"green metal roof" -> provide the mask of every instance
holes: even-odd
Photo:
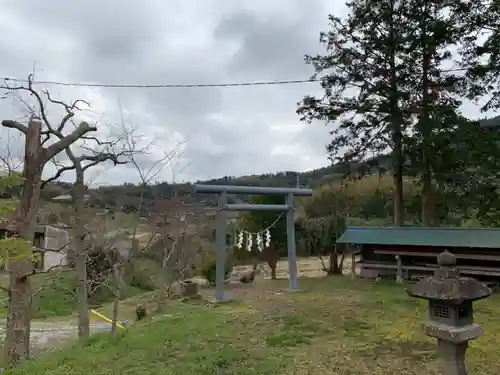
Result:
[[[500,228],[470,228],[400,227],[348,227],[336,243],[349,244],[397,245],[416,246],[453,247],[486,248],[500,248]]]

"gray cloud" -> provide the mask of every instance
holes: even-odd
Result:
[[[0,21],[0,75],[24,78],[31,70],[36,59],[36,78],[43,80],[78,81],[102,83],[159,84],[217,83],[264,80],[305,79],[312,74],[311,68],[303,63],[303,55],[320,51],[319,32],[325,29],[328,12],[340,14],[344,11],[344,4],[323,0],[228,1],[224,0],[189,1],[171,0],[150,0],[147,4],[114,0],[77,2],[54,0],[42,3],[22,1],[4,2]],[[183,89],[144,89],[72,88],[44,85],[55,95],[64,100],[87,99],[94,109],[92,120],[114,124],[120,123],[119,99],[127,122],[136,126],[145,137],[144,142],[155,140],[155,150],[142,158],[141,164],[149,165],[165,151],[171,149],[179,138],[186,139],[181,166],[189,161],[190,165],[179,178],[189,180],[235,175],[316,168],[326,164],[324,144],[328,142],[328,131],[321,125],[302,125],[295,113],[297,103],[302,96],[318,89],[315,84],[302,85]],[[132,166],[112,168],[103,165],[98,183],[111,183],[139,180]],[[19,107],[6,102],[0,102],[2,117],[19,116]],[[167,170],[157,178],[164,181],[172,178],[171,171]],[[58,110],[50,112],[57,120]],[[47,173],[54,171],[49,165]]]

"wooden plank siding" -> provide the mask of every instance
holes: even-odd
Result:
[[[407,280],[418,277],[431,275],[437,267],[437,256],[446,249],[456,255],[457,263],[457,268],[465,275],[473,277],[486,282],[500,282],[500,228],[433,228],[411,227],[348,227],[337,242],[360,250],[361,254],[356,264],[360,270],[359,276],[368,278],[383,277],[394,277],[398,275],[399,279]]]

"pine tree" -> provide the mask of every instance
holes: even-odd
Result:
[[[415,45],[411,47],[418,73],[412,80],[416,85],[414,92],[418,93],[412,106],[417,110],[417,124],[413,140],[412,165],[422,184],[422,225],[438,224],[435,215],[436,201],[432,199],[437,196],[446,198],[446,204],[450,210],[457,209],[463,214],[473,214],[491,222],[493,217],[497,217],[496,211],[500,211],[498,204],[494,204],[496,192],[495,185],[500,175],[500,163],[499,134],[480,127],[478,123],[464,117],[460,110],[464,92],[472,98],[478,98],[488,92],[485,86],[481,87],[481,71],[485,77],[485,68],[479,68],[480,64],[477,45],[473,47],[482,31],[485,23],[491,25],[494,18],[491,14],[481,15],[485,12],[483,0],[452,0],[448,1],[436,0],[411,0],[412,7],[420,11],[414,13],[412,24],[415,31]],[[464,45],[462,52],[462,66],[452,65],[453,58],[452,51],[460,42]],[[490,67],[493,67],[494,54],[490,54]],[[468,72],[465,76],[461,71],[465,66]],[[484,43],[494,43],[491,38]]]
[[[487,99],[483,104],[482,110],[500,109],[500,3],[496,0],[457,0],[454,7],[454,16],[462,31],[461,46],[462,68],[467,71],[467,83],[465,87],[467,95],[470,99],[483,99],[486,95]]]
[[[457,25],[461,29],[460,42],[461,68],[466,71],[462,94],[480,103],[483,111],[500,108],[500,3],[496,0],[455,0],[453,8],[453,16]],[[465,181],[457,188],[458,198],[465,212],[476,217],[483,225],[494,226],[500,225],[500,196],[498,186],[500,179],[500,132],[498,127],[488,128],[481,128],[476,123],[476,128],[462,137],[464,148],[471,150],[468,154],[468,159],[461,161],[462,166],[461,181]]]
[[[394,225],[402,225],[404,220],[403,191],[403,140],[409,124],[407,112],[403,110],[410,99],[412,87],[408,79],[416,74],[412,70],[412,63],[406,51],[410,45],[413,37],[406,27],[408,10],[403,0],[352,0],[347,3],[350,15],[344,19],[329,15],[330,31],[321,33],[320,40],[326,51],[325,55],[306,56],[306,62],[314,67],[315,73],[314,78],[319,78],[325,94],[321,97],[306,96],[299,105],[298,112],[303,120],[309,122],[319,120],[335,126],[331,132],[332,138],[327,150],[332,161],[351,163],[365,160],[370,154],[391,151],[393,159],[393,176],[395,185],[394,206]]]
[[[462,80],[454,69],[450,69],[452,57],[452,47],[460,37],[460,30],[457,26],[454,18],[448,10],[449,2],[440,0],[409,0],[408,26],[413,36],[414,43],[409,47],[408,53],[413,56],[414,71],[415,75],[411,77],[411,83],[414,87],[412,98],[412,103],[409,109],[413,116],[416,124],[411,146],[411,158],[412,172],[419,177],[422,187],[421,195],[422,199],[421,207],[422,211],[421,217],[422,225],[427,226],[434,224],[434,211],[436,191],[444,174],[448,174],[451,166],[443,162],[449,159],[450,153],[454,153],[456,145],[448,144],[449,134],[454,132],[466,121],[461,114],[459,108],[461,104],[460,91]]]

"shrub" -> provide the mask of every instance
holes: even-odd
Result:
[[[201,275],[205,278],[207,279],[210,284],[215,284],[216,276],[216,261],[215,257],[210,257],[204,261],[201,268]],[[229,276],[232,270],[232,265],[227,262],[226,261],[225,274],[225,278],[226,280]]]

